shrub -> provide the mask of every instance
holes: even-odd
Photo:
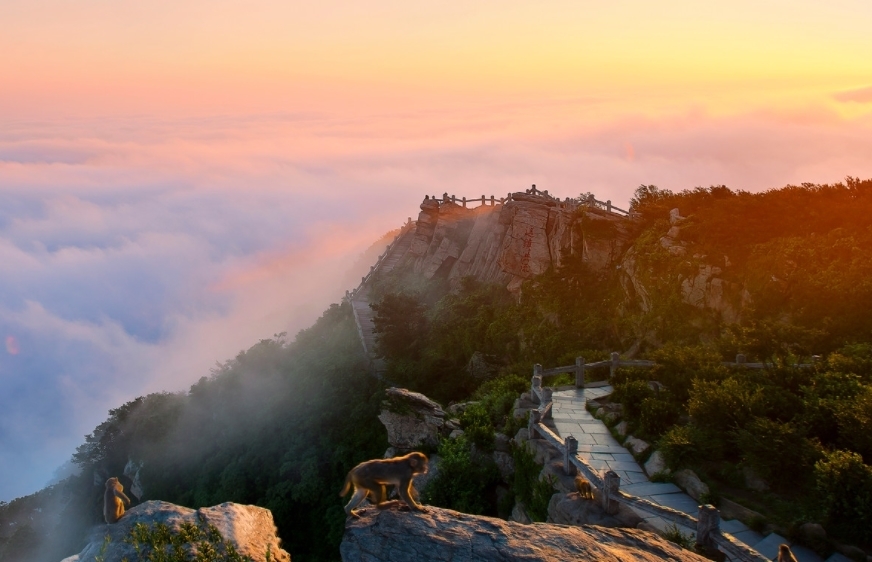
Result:
[[[810,474],[815,462],[821,458],[823,453],[819,444],[808,439],[793,425],[757,417],[753,419],[746,428],[736,432],[736,441],[740,452],[751,467],[763,478],[772,482],[795,483],[797,478]]]
[[[676,524],[672,523],[665,528],[661,535],[663,538],[675,544],[684,549],[691,550],[693,549],[695,542],[695,535],[692,533],[683,533]]]
[[[492,451],[494,446],[494,428],[491,422],[489,413],[485,404],[481,402],[468,406],[463,413],[460,418],[466,438],[480,448],[486,451]]]
[[[723,440],[718,436],[693,425],[678,425],[668,430],[658,442],[657,448],[661,451],[668,466],[674,469],[697,463],[703,460],[717,460],[723,457],[724,447]]]
[[[680,411],[677,405],[667,398],[651,397],[643,400],[641,404],[640,423],[642,430],[648,435],[655,438],[660,436],[676,423],[680,415]]]
[[[655,392],[648,385],[646,381],[637,380],[633,380],[620,384],[616,385],[611,398],[612,402],[620,402],[623,406],[623,415],[631,421],[635,421],[639,420],[641,413],[641,407],[642,403],[645,399],[655,397]]]
[[[423,494],[424,502],[443,507],[477,515],[491,513],[491,506],[487,499],[489,490],[499,482],[500,476],[499,471],[491,458],[482,456],[472,457],[468,442],[464,437],[456,439],[444,439],[439,445],[439,455],[441,459],[439,466],[439,474],[428,485]]]
[[[652,357],[657,364],[652,370],[652,377],[661,382],[677,397],[680,402],[687,402],[694,379],[711,380],[723,380],[728,374],[728,370],[721,365],[721,358],[715,350],[698,346],[683,346],[668,344],[652,353]]]
[[[525,445],[513,447],[513,456],[515,467],[514,479],[512,489],[517,500],[525,505],[528,514],[532,520],[541,522],[547,520],[547,508],[554,491],[553,481],[551,477],[539,480],[542,467],[536,463],[534,454]]]
[[[846,539],[864,542],[872,541],[872,526],[868,525],[872,518],[872,467],[865,464],[859,454],[837,449],[815,464],[814,472],[821,510],[826,519],[836,531]]]
[[[755,413],[760,413],[763,408],[764,397],[760,387],[750,387],[733,378],[718,382],[699,380],[694,381],[688,404],[688,411],[695,424],[701,427],[721,432],[741,428],[745,426]]]

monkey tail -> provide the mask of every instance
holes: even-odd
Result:
[[[341,497],[345,497],[343,496],[347,495],[351,488],[351,481],[349,477],[347,476],[345,480],[344,486],[342,490],[339,495]]]

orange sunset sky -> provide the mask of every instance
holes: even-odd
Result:
[[[869,0],[690,2],[607,2],[419,1],[317,2],[206,0],[3,0],[0,4],[0,334],[6,343],[0,358],[0,501],[42,487],[109,410],[146,392],[185,390],[213,366],[275,332],[304,329],[360,277],[348,268],[371,242],[415,214],[424,194],[501,195],[535,185],[563,198],[590,191],[625,208],[636,187],[644,183],[674,190],[713,185],[756,191],[804,182],[825,183],[872,176],[872,9]]]

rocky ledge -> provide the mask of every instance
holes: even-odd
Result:
[[[683,549],[652,533],[635,529],[614,529],[587,525],[576,527],[541,523],[528,525],[427,506],[427,513],[408,512],[393,508],[382,510],[369,508],[357,519],[349,519],[340,549],[343,562],[404,562],[418,560],[464,562],[469,561],[544,561],[552,562],[588,560],[633,561],[660,561],[665,560],[703,562],[705,558]]]
[[[93,562],[99,558],[104,562],[118,562],[143,559],[136,552],[129,540],[135,525],[142,524],[151,529],[157,524],[166,525],[172,534],[178,535],[185,524],[190,524],[206,536],[213,526],[225,541],[229,541],[240,555],[250,557],[253,562],[265,562],[269,551],[269,560],[273,562],[291,562],[291,556],[281,548],[271,511],[260,507],[228,503],[196,510],[161,501],[147,501],[130,509],[116,524],[94,527],[89,543],[80,554],[65,559],[61,562]],[[190,551],[194,546],[186,545],[184,549]]]

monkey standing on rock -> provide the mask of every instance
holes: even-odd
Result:
[[[403,501],[412,509],[425,512],[425,508],[414,500],[413,495],[414,490],[412,480],[414,475],[428,473],[428,459],[423,453],[413,452],[406,455],[389,459],[377,459],[364,462],[359,464],[348,473],[340,497],[345,496],[353,486],[354,493],[351,499],[345,507],[345,511],[349,516],[358,517],[357,512],[353,509],[369,496],[370,500],[378,507],[385,507],[391,502],[386,502],[386,485],[394,485]]]
[[[575,485],[578,493],[581,498],[586,499],[594,499],[594,496],[591,484],[588,480],[581,476],[575,476]]]
[[[117,477],[111,477],[106,482],[106,487],[104,495],[104,518],[107,524],[115,523],[122,517],[125,512],[125,503],[128,507],[131,502],[127,496],[123,493],[123,485],[119,482]]]

